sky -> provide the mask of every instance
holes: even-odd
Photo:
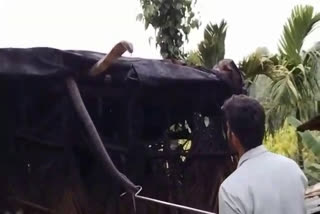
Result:
[[[78,49],[102,52],[108,52],[118,41],[127,40],[133,44],[134,50],[133,54],[126,53],[127,56],[150,58],[162,58],[153,43],[149,45],[149,38],[155,35],[152,28],[145,30],[143,23],[136,21],[136,17],[141,11],[140,0],[0,0],[0,24],[1,28],[0,41],[0,48],[15,47],[21,48],[36,47],[50,47],[62,49]],[[316,11],[320,13],[320,0],[211,0],[198,0],[194,11],[199,12],[202,25],[200,29],[192,31],[189,43],[185,44],[185,50],[193,50],[202,39],[204,26],[209,22],[217,23],[224,19],[228,22],[228,28],[226,42],[226,53],[225,57],[238,61],[252,52],[258,47],[266,47],[273,53],[277,51],[277,46],[285,23],[295,5],[302,4],[313,5]],[[320,28],[306,39],[306,49],[315,42],[320,40]]]

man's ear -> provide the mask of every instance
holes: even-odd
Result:
[[[228,143],[231,150],[237,152],[239,148],[239,146],[241,146],[240,142],[238,138],[231,130],[232,129],[228,129]]]
[[[244,149],[238,137],[232,132],[231,135],[232,135],[232,139],[230,143],[234,150],[239,154],[240,154],[244,153]]]
[[[231,131],[232,142],[231,142],[234,147],[237,148],[242,145],[240,143],[240,142],[237,136]]]

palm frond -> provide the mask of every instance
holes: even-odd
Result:
[[[301,96],[299,91],[297,90],[292,71],[288,71],[285,67],[280,67],[280,65],[278,69],[282,69],[281,74],[283,75],[280,75],[272,82],[271,87],[270,94],[272,101],[279,104],[277,105],[285,105],[289,104],[293,105],[298,102],[299,99],[300,101]]]
[[[293,10],[290,18],[284,27],[284,31],[280,41],[279,54],[271,56],[254,53],[240,63],[240,68],[245,73],[245,77],[250,81],[255,80],[256,76],[263,75],[269,77],[272,81],[266,93],[266,97],[263,103],[265,107],[267,116],[267,128],[271,133],[282,126],[288,116],[292,115],[301,120],[309,119],[319,110],[320,93],[318,80],[320,72],[320,43],[317,43],[314,47],[307,51],[302,50],[303,43],[305,39],[315,27],[320,20],[320,13],[315,14],[312,6],[296,6]]]
[[[256,53],[252,53],[249,57],[243,59],[239,64],[239,68],[244,72],[245,78],[245,79],[253,81],[259,75],[265,75],[272,79],[272,75],[274,63],[268,56],[262,56]]]
[[[319,47],[314,46],[314,47],[307,51],[305,51],[303,56],[302,57],[302,64],[298,64],[299,68],[297,75],[296,76],[296,80],[302,93],[304,97],[315,101],[320,98],[319,95],[320,89],[318,80],[319,78],[320,72],[320,54]],[[300,70],[301,73],[299,73]]]
[[[198,48],[202,62],[204,66],[210,69],[215,65],[221,60],[224,58],[225,52],[225,41],[227,30],[227,22],[224,20],[222,20],[219,25],[210,23],[206,26],[204,33],[204,39],[198,46]]]
[[[303,43],[305,39],[312,31],[320,20],[320,13],[314,13],[314,8],[308,5],[306,6],[297,5],[293,10],[285,25],[283,30],[283,34],[280,40],[279,51],[281,55],[285,57],[291,63],[296,65],[301,63],[301,55]]]
[[[294,112],[292,111],[294,108],[294,106],[290,105],[278,105],[275,103],[268,101],[270,102],[263,102],[266,113],[266,128],[268,133],[273,134],[278,130],[282,127],[286,120],[288,116],[294,115]]]
[[[240,70],[243,71],[247,85],[247,87],[251,86],[252,83],[256,81],[259,76],[263,75],[272,80],[276,79],[281,73],[283,69],[287,69],[283,66],[277,66],[282,62],[278,55],[270,55],[268,51],[263,49],[264,48],[258,48],[255,52],[251,54],[247,57],[240,61],[239,66]]]
[[[290,70],[284,65],[278,65],[274,67],[276,71],[273,71],[279,75],[275,75],[273,81],[269,90],[271,106],[268,110],[267,118],[268,126],[271,130],[280,128],[284,123],[285,119],[290,115],[299,115],[299,119],[305,120],[315,115],[317,111],[317,103],[314,98],[314,93],[319,90],[313,88],[317,84],[312,71],[308,67],[304,67],[301,63]]]

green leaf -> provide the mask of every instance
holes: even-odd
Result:
[[[191,27],[189,26],[185,27],[184,26],[183,30],[185,34],[189,34],[191,30]]]
[[[292,77],[291,79],[289,75],[289,77],[287,83],[290,90],[295,97],[295,100],[299,100],[300,98],[300,96],[295,86],[293,80],[292,82]]]
[[[136,16],[136,20],[138,21],[142,21],[143,19],[143,15],[144,14],[140,13]]]
[[[292,11],[291,15],[284,27],[283,31],[283,35],[281,37],[279,48],[280,53],[284,57],[290,62],[294,64],[299,64],[302,60],[300,55],[302,51],[303,42],[307,36],[311,33],[315,26],[320,20],[320,13],[314,13],[314,8],[308,5],[304,6],[299,5],[295,7]]]
[[[296,128],[302,124],[302,122],[295,118],[296,117],[290,116],[288,117],[287,118],[287,122],[292,126]]]
[[[189,16],[190,20],[195,16],[195,15],[192,11]]]
[[[220,24],[215,24],[209,23],[206,27],[204,32],[204,36],[203,40],[198,46],[199,51],[201,59],[203,63],[206,68],[212,69],[214,65],[216,65],[219,61],[223,59],[225,54],[225,41],[227,30],[227,24],[223,19]]]
[[[193,28],[198,28],[199,26],[199,21],[197,20],[193,20],[190,25],[192,29]]]
[[[317,181],[320,181],[320,175],[318,171],[315,172],[314,170],[308,170],[305,172],[307,176],[309,176]]]
[[[145,29],[146,31],[149,27],[150,23],[146,21],[145,22]]]
[[[195,66],[201,66],[202,64],[199,54],[199,52],[197,51],[192,51],[190,52],[189,52],[187,57],[185,61],[190,65]]]
[[[196,19],[195,14],[192,9],[194,0],[179,0],[175,1],[171,0],[170,1],[158,0],[139,0],[142,6],[143,12],[143,17],[140,15],[136,16],[138,20],[144,20],[145,24],[145,29],[149,29],[148,28],[150,24],[156,31],[156,38],[157,38],[155,43],[156,47],[160,46],[160,53],[163,58],[171,58],[180,59],[184,57],[184,52],[183,45],[188,38],[192,28],[199,28],[199,21]]]
[[[310,166],[308,168],[313,171],[320,171],[320,164],[314,163],[310,164]],[[319,176],[320,178],[320,175]]]
[[[177,3],[176,8],[177,10],[181,10],[183,6],[181,3]]]
[[[302,141],[316,156],[320,156],[320,142],[314,137],[310,131],[306,131],[302,133],[300,132],[298,132],[301,137]]]

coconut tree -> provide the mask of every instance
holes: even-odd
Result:
[[[317,48],[313,48],[308,50],[303,50],[303,45],[306,38],[315,28],[320,20],[320,13],[315,13],[313,7],[308,5],[304,6],[299,5],[294,8],[283,29],[279,44],[278,53],[274,55],[266,55],[260,56],[255,53],[246,58],[240,63],[240,67],[244,72],[248,82],[256,80],[258,76],[263,75],[269,78],[271,83],[267,91],[267,101],[265,104],[267,115],[267,124],[268,130],[272,132],[282,126],[288,116],[295,116],[299,121],[304,121],[315,115],[318,109],[318,101],[316,96],[319,91],[319,86],[317,81],[317,77],[319,70],[319,52]],[[302,157],[300,163],[302,167]],[[302,150],[300,143],[300,151]]]
[[[268,88],[269,100],[272,100],[267,107],[268,125],[268,129],[271,131],[280,127],[289,115],[294,115],[300,120],[306,120],[315,113],[317,109],[316,94],[319,89],[317,78],[319,67],[318,65],[319,55],[318,49],[314,48],[307,50],[302,49],[305,38],[315,29],[316,25],[320,20],[320,13],[314,13],[313,6],[299,6],[294,8],[287,22],[284,26],[283,33],[280,40],[279,49],[279,53],[272,55],[268,54],[254,53],[240,62],[240,68],[244,73],[249,85],[261,75],[268,77],[272,81]],[[272,119],[277,118],[277,120]]]

